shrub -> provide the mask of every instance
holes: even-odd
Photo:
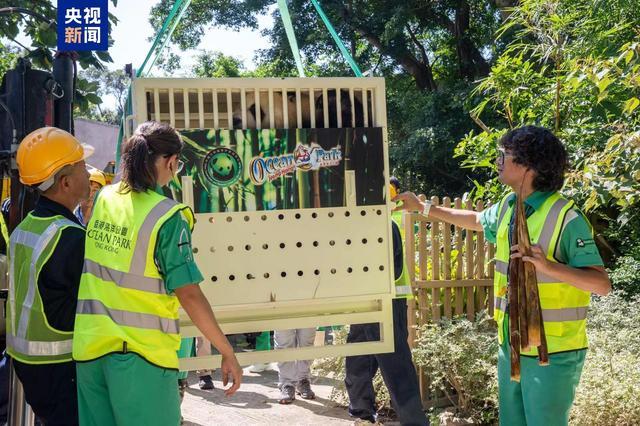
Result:
[[[438,324],[426,324],[420,327],[414,357],[416,364],[422,367],[431,381],[430,385],[432,393],[444,393],[455,407],[457,416],[471,419],[475,424],[493,424],[497,422],[498,407],[497,392],[497,360],[498,346],[495,325],[485,311],[478,314],[475,322],[470,322],[463,318],[454,320],[444,320]]]
[[[618,292],[603,298],[595,298],[588,318],[589,349],[571,416],[571,425],[627,426],[640,424],[640,345],[640,334],[637,329],[640,322],[640,295],[633,296],[627,302],[624,295]]]
[[[640,261],[630,256],[623,256],[617,260],[615,268],[611,271],[610,276],[614,289],[620,291],[622,296],[628,298],[640,294]]]

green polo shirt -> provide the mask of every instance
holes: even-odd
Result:
[[[578,268],[592,266],[605,266],[593,238],[593,232],[590,224],[582,212],[574,207],[569,210],[565,218],[562,233],[554,255],[557,260],[572,267]],[[495,244],[498,225],[499,202],[481,212],[480,221],[483,228],[486,240]],[[539,209],[547,198],[554,192],[542,192],[536,191],[527,198],[524,202],[527,208]],[[508,201],[510,206],[514,203],[516,199],[512,199]]]
[[[158,267],[164,279],[167,292],[172,293],[177,289],[186,285],[193,284],[199,284],[204,279],[195,262],[193,256],[191,230],[188,222],[181,212],[177,212],[163,224],[159,231],[154,256]],[[155,191],[163,195],[162,189],[158,187]]]

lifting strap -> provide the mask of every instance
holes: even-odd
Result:
[[[142,64],[136,71],[135,78],[143,77],[149,74],[150,71],[171,37],[175,29],[189,7],[191,0],[177,0],[163,24],[157,35]],[[116,152],[116,171],[119,169],[121,146],[124,137],[126,121],[127,118],[132,112],[131,85],[130,83],[125,104],[125,108],[119,130]]]
[[[289,11],[287,4],[287,0],[278,0],[278,5],[283,24],[289,43],[298,71],[299,77],[305,77],[304,68],[302,62],[301,57],[296,38]]]
[[[318,14],[324,23],[335,42],[342,55],[345,60],[350,66],[354,73],[356,77],[362,77],[362,73],[357,64],[346,48],[344,44],[340,38],[326,15],[317,0],[311,0]]]

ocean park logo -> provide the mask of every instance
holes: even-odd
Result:
[[[298,169],[304,171],[317,170],[324,167],[331,167],[339,165],[342,160],[342,153],[340,145],[327,150],[317,145],[306,146],[299,143],[292,154],[285,154],[280,156],[266,157],[261,156],[253,158],[250,164],[249,171],[251,181],[256,185],[262,185],[268,181],[272,181],[279,177],[292,173]]]

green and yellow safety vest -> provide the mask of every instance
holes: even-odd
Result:
[[[587,312],[590,301],[590,292],[581,290],[567,283],[561,282],[538,271],[537,278],[542,315],[549,353],[554,353],[572,350],[587,348],[586,322]],[[549,261],[558,263],[553,254],[561,235],[565,217],[572,207],[574,202],[565,199],[557,192],[549,196],[546,200],[527,220],[531,243],[540,245]],[[516,194],[509,194],[500,202],[498,221],[494,284],[495,300],[494,317],[498,324],[498,334],[500,345],[504,339],[503,323],[508,304],[508,267],[510,255],[509,238],[509,223],[515,207],[509,205],[509,200],[514,198]],[[527,352],[522,352],[522,355],[538,356],[535,348]]]
[[[403,266],[401,275],[395,282],[395,298],[413,299],[413,294],[412,290],[405,258],[406,253],[403,253]],[[403,223],[403,211],[392,212],[392,219],[399,228],[403,247],[406,251],[405,239],[404,237],[405,233]]]
[[[0,212],[0,232],[7,248],[7,253],[8,251],[9,241],[10,239],[7,226],[3,215]]]
[[[51,364],[71,361],[72,340],[73,332],[61,331],[51,326],[46,318],[38,285],[39,276],[43,267],[55,250],[63,230],[70,227],[74,227],[84,230],[81,226],[61,216],[39,217],[29,214],[11,234],[9,246],[9,297],[7,307],[7,351],[11,357],[24,363],[33,364]]]
[[[139,192],[120,192],[117,184],[102,188],[87,227],[84,270],[80,281],[73,348],[73,358],[78,361],[89,361],[110,353],[135,352],[154,364],[166,368],[178,369],[177,351],[180,345],[178,314],[179,303],[176,295],[167,293],[164,280],[156,264],[154,255],[159,231],[163,224],[177,212],[182,212],[192,228],[194,221],[193,214],[189,208],[153,191]]]

